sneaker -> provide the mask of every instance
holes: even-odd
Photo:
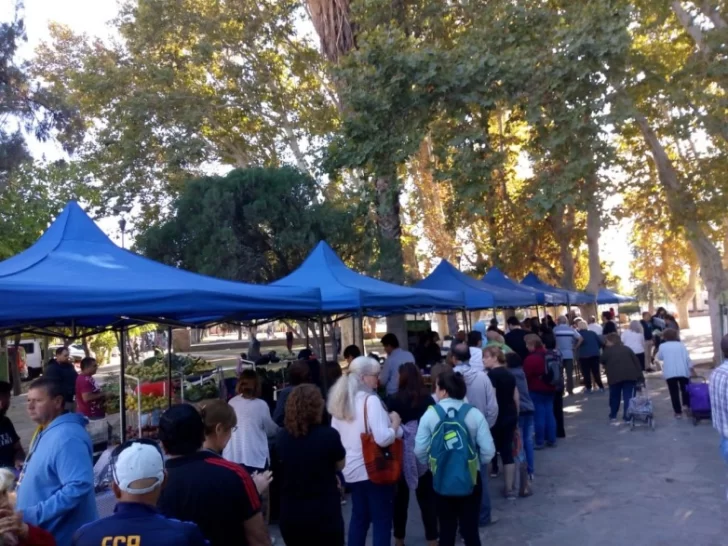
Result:
[[[546,445],[546,446],[550,448],[554,448],[556,447],[556,443],[554,442],[550,442],[552,443],[547,442]]]
[[[545,445],[535,445],[534,448],[534,450],[543,450],[545,447]]]

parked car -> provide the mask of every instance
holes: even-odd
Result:
[[[37,339],[21,339],[20,345],[25,351],[25,358],[27,370],[27,379],[35,379],[41,375],[43,367],[44,357],[42,349],[41,341]]]

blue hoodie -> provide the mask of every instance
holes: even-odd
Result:
[[[58,546],[71,546],[73,533],[83,525],[98,519],[95,498],[91,440],[85,428],[88,421],[84,416],[74,413],[66,413],[53,420],[46,429],[39,433],[30,451],[17,495],[17,507],[23,514],[25,523],[38,526],[50,532],[55,538]]]

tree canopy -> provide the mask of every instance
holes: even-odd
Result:
[[[137,248],[150,258],[185,269],[238,281],[270,283],[292,272],[320,240],[326,240],[340,251],[343,259],[351,260],[365,255],[367,248],[358,244],[361,234],[355,204],[345,201],[336,203],[323,199],[313,178],[291,167],[235,169],[225,176],[203,177],[186,182],[173,204],[171,216],[162,218],[139,236],[136,241]]]

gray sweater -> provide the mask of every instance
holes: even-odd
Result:
[[[477,370],[468,363],[463,363],[455,366],[454,371],[462,374],[466,383],[467,391],[467,402],[482,412],[491,428],[495,425],[498,415],[498,407],[495,390],[489,378],[485,372],[481,370]]]

